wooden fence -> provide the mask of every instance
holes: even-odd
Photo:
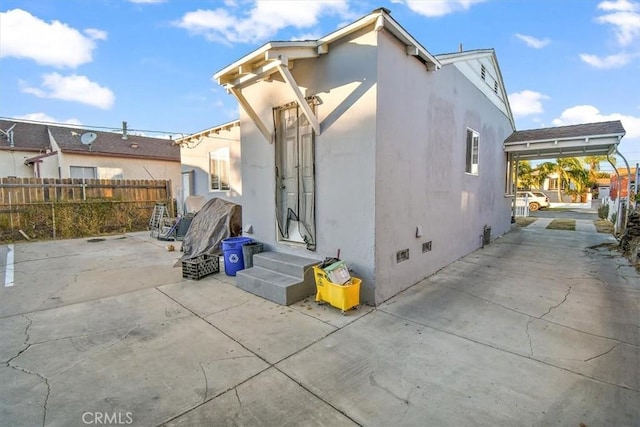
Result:
[[[11,241],[29,239],[73,238],[117,232],[138,231],[146,229],[156,201],[166,203],[172,212],[173,204],[171,198],[171,180],[100,180],[29,178],[0,178],[0,241]]]
[[[171,180],[125,180],[81,179],[29,178],[0,178],[0,205],[25,204],[42,202],[91,200],[92,199],[104,199],[140,202],[171,199]]]

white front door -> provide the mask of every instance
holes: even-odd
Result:
[[[277,227],[280,240],[293,242],[304,243],[311,249],[315,247],[315,190],[314,167],[314,142],[312,126],[297,106],[276,109],[276,187]]]

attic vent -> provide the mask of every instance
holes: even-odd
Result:
[[[484,65],[481,65],[481,76],[482,80],[486,80],[486,69]]]
[[[498,93],[498,82],[496,82],[498,81],[494,82],[494,91],[497,95]]]

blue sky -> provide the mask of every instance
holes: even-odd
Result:
[[[126,119],[129,128],[154,137],[153,131],[189,134],[238,118],[237,102],[212,80],[212,74],[270,40],[316,39],[380,7],[388,8],[395,19],[433,54],[455,52],[461,42],[464,49],[495,48],[518,129],[620,119],[628,132],[619,148],[630,163],[640,162],[640,0],[482,0],[300,1],[80,0],[3,0],[0,6],[0,116],[116,129]]]

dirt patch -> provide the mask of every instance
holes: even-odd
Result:
[[[598,233],[613,234],[614,232],[614,228],[613,223],[607,220],[603,219],[598,219],[600,220],[594,221],[594,224]]]
[[[575,223],[576,223],[575,219],[555,219],[545,228],[549,229],[564,230],[575,231]]]
[[[517,217],[516,220],[516,224],[522,227],[526,227],[532,223],[536,221],[536,218],[530,217]]]

